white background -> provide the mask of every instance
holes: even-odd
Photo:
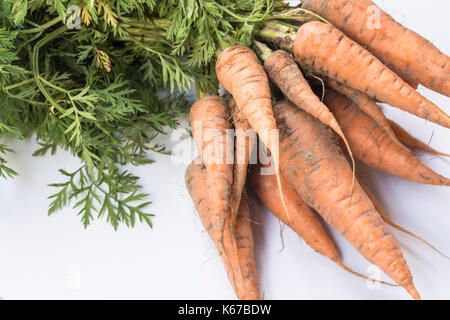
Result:
[[[151,155],[156,164],[130,169],[140,177],[154,204],[149,207],[155,215],[153,229],[140,225],[131,230],[123,227],[116,232],[103,221],[96,222],[85,231],[73,209],[67,208],[47,218],[48,196],[52,191],[46,184],[62,180],[57,168],[71,170],[77,168],[79,161],[60,151],[55,157],[32,158],[31,154],[37,147],[33,140],[23,142],[10,142],[17,153],[9,157],[10,165],[21,174],[13,180],[0,182],[0,296],[6,299],[81,299],[235,299],[234,295],[214,246],[203,230],[184,185],[184,172],[187,164],[174,164],[169,156]],[[280,253],[281,243],[278,221],[253,199],[254,228],[261,288],[266,299],[409,299],[403,289],[383,286],[378,289],[369,289],[366,282],[341,270],[330,261],[312,251],[289,229],[284,232],[285,248]],[[365,168],[367,181],[394,221],[422,236],[450,255],[449,231],[450,227],[450,188],[420,185]],[[375,1],[402,23],[429,39],[445,53],[450,54],[449,20],[450,4],[447,0],[422,1],[402,0],[388,1]],[[439,256],[419,242],[403,234],[394,231],[401,244],[418,289],[424,299],[450,299],[450,261]],[[450,154],[449,131],[385,106],[386,113],[424,141],[428,141],[433,133],[432,146]],[[340,249],[344,263],[365,274],[370,266],[340,235],[330,229],[332,237]],[[423,154],[421,159],[440,174],[450,177],[450,160]],[[421,87],[419,91],[450,113],[449,99]]]

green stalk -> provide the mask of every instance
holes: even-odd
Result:
[[[19,33],[29,34],[30,33],[38,33],[43,31],[60,22],[62,18],[58,17],[57,17],[42,25],[34,28],[22,30],[19,30]]]
[[[272,8],[270,7],[272,6],[267,6],[267,8],[265,14],[261,17],[251,19],[245,16],[241,16],[233,12],[224,6],[217,4],[217,6],[229,15],[235,19],[236,19],[235,22],[258,22],[264,20],[269,14]]]
[[[124,29],[129,33],[136,36],[144,36],[153,35],[156,39],[156,37],[160,38],[164,38],[166,37],[166,33],[162,31],[152,30],[139,28],[137,27],[128,27]]]
[[[144,43],[149,44],[156,42],[157,40],[158,42],[168,44],[168,42],[164,40],[156,38],[151,36],[147,36],[131,35],[134,38],[128,37],[121,37],[116,39],[117,41],[132,42],[136,41],[137,39],[140,43]]]
[[[268,22],[263,28],[256,31],[255,36],[265,42],[274,43],[279,47],[290,52],[294,51],[293,50],[294,42],[296,34],[296,30],[283,24],[275,22]]]
[[[39,69],[39,49],[50,41],[56,38],[62,34],[68,29],[65,25],[57,29],[52,32],[37,42],[33,48],[31,59],[32,68],[37,85],[41,92],[50,104],[60,112],[64,113],[66,110],[58,104],[48,92],[45,88],[43,84],[44,80],[48,85],[48,82],[40,76]],[[62,91],[64,89],[58,88]],[[52,87],[57,87],[53,85]]]
[[[149,29],[153,30],[156,28],[154,27],[159,28],[165,30],[167,30],[170,26],[170,20],[166,19],[153,19],[149,20],[145,20],[144,22],[135,20],[131,20],[126,23],[128,25],[142,29]]]
[[[266,61],[272,53],[273,52],[266,44],[255,40],[253,44],[255,50],[260,58],[264,61]]]
[[[151,43],[158,42],[156,41],[169,45],[171,44],[167,41],[166,34],[164,31],[151,30],[147,30],[137,27],[127,27],[124,29],[128,32],[130,36],[128,36],[120,37],[116,40],[121,41],[133,41],[137,39],[141,42],[146,43]],[[134,40],[129,37],[133,37],[135,39]]]
[[[12,98],[15,99],[25,102],[29,103],[31,105],[45,105],[45,103],[39,102],[32,99],[28,99],[20,97],[16,95],[14,95],[8,92],[6,92],[7,95]]]
[[[327,24],[332,24],[327,20],[325,19],[313,12],[305,9],[300,8],[296,8],[291,10],[286,11],[267,17],[267,20],[293,20],[299,22],[304,23],[312,21],[320,21]]]
[[[42,31],[37,33],[34,36],[29,39],[27,38],[25,34],[22,34],[21,36],[24,40],[24,41],[20,46],[19,45],[15,51],[16,56],[24,47],[28,45],[32,42],[40,37],[42,33]]]
[[[13,84],[3,88],[6,91],[20,87],[29,83],[31,83],[35,81],[35,80],[36,79],[32,78],[30,79],[29,79]]]
[[[59,87],[52,83],[46,80],[46,79],[42,77],[38,78],[45,84],[50,87],[65,94],[70,95],[70,92],[64,89]]]

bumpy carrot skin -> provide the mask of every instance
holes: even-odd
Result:
[[[235,154],[233,176],[233,181],[231,199],[231,232],[234,233],[235,229],[236,220],[241,201],[242,195],[243,194],[247,176],[247,171],[250,154],[256,142],[256,137],[247,120],[241,115],[241,111],[237,107],[233,98],[230,98],[229,104],[235,129],[236,138],[235,143]],[[237,253],[237,241],[234,239],[235,250]]]
[[[348,98],[330,89],[326,91],[325,102],[338,120],[348,140],[356,158],[366,164],[372,167],[398,176],[408,180],[424,184],[441,185],[448,185],[448,180],[430,169],[420,162],[420,160],[403,148],[399,147],[377,123],[372,118],[362,111]]]
[[[234,99],[232,97],[229,102],[235,129],[236,138],[234,174],[232,190],[232,211],[234,216],[238,209],[246,181],[248,165],[251,153],[256,143],[256,136],[251,129],[250,125],[246,119],[242,116],[240,111],[236,106]]]
[[[260,300],[258,278],[254,253],[254,243],[250,219],[250,212],[245,194],[242,199],[235,225],[234,237],[237,242],[237,251],[235,249],[231,232],[231,220],[227,219],[226,227],[224,230],[224,242],[225,254],[219,250],[220,256],[221,254],[229,279],[232,284],[238,298],[242,300]],[[215,229],[216,225],[211,214],[207,186],[207,170],[205,166],[198,164],[191,163],[186,172],[186,186],[192,198],[203,225],[210,236],[214,239]],[[222,247],[216,241],[217,248]]]
[[[236,102],[238,108],[243,114],[250,124],[253,129],[257,132],[265,145],[271,150],[271,142],[267,138],[267,130],[276,129],[276,123],[274,118],[272,109],[270,89],[267,76],[255,53],[249,48],[242,46],[231,46],[223,51],[218,58],[216,65],[216,71],[219,81],[232,95]]]
[[[235,256],[238,262],[234,262],[233,273],[238,275],[236,282],[236,287],[238,292],[242,292],[239,295],[241,300],[259,300],[261,299],[259,287],[259,283],[254,250],[254,241],[251,223],[251,213],[246,193],[244,191],[241,198],[240,205],[235,223],[234,230],[231,229],[231,219],[227,219],[226,233],[224,234],[225,238],[225,247],[228,252],[230,252],[229,256],[235,252],[236,252]],[[234,248],[233,239],[237,242]]]
[[[216,72],[219,82],[223,85],[225,89],[231,93],[236,102],[237,107],[241,113],[248,121],[250,125],[256,132],[261,140],[271,153],[279,186],[279,191],[284,204],[281,186],[279,168],[279,152],[278,133],[275,119],[273,115],[271,96],[268,77],[254,52],[247,47],[241,46],[231,46],[221,52],[216,63]]]
[[[386,66],[368,51],[349,38],[337,28],[317,21],[305,23],[300,27],[295,38],[294,49],[295,56],[301,65],[308,70],[333,79],[341,83],[365,93],[370,97],[378,101],[384,102],[422,118],[438,124],[445,127],[450,128],[450,117],[411,87],[401,78]]]
[[[251,186],[261,201],[273,214],[294,231],[314,250],[320,254],[325,256],[336,262],[339,258],[338,253],[333,243],[327,234],[319,218],[304,202],[293,187],[282,177],[281,179],[287,206],[291,216],[291,222],[289,222],[277,191],[277,183],[274,175],[270,175],[262,174],[261,168],[253,168],[251,175]]]
[[[432,148],[428,145],[409,134],[407,131],[398,124],[390,120],[389,121],[390,125],[393,131],[401,142],[408,147],[412,149],[418,149],[426,151],[433,154],[439,155],[441,156],[450,157],[450,154],[443,153]]]
[[[361,92],[337,82],[336,80],[329,78],[326,81],[327,85],[336,91],[346,96],[352,100],[358,107],[374,119],[399,146],[406,149],[406,150],[410,151],[407,147],[402,144],[397,137],[391,127],[389,121],[374,100],[368,97],[368,96]]]
[[[304,202],[293,187],[285,178],[281,177],[282,184],[287,206],[291,215],[291,221],[289,221],[277,191],[277,182],[274,175],[263,174],[261,168],[253,168],[251,175],[251,184],[255,192],[260,200],[274,215],[295,232],[305,241],[307,245],[320,254],[326,256],[347,272],[364,279],[391,286],[395,286],[393,284],[373,279],[356,272],[344,265],[340,258],[336,248],[332,240],[328,235],[323,227],[318,215],[308,206]]]
[[[330,126],[343,140],[353,160],[352,153],[344,134],[333,114],[328,109],[313,92],[294,59],[290,54],[283,50],[277,50],[268,57],[264,63],[264,67],[269,77],[281,90],[287,98],[301,109],[309,113],[320,120],[323,124]]]
[[[416,299],[420,297],[412,282],[412,277],[397,241],[384,223],[381,217],[357,181],[354,182],[353,192],[349,194],[353,178],[353,173],[332,132],[308,114],[300,110],[288,102],[281,102],[274,107],[274,111],[280,131],[280,149],[281,171],[286,178],[294,187],[306,204],[312,207],[329,223],[335,228],[369,261],[377,266],[393,279],[396,283],[405,288],[412,297]]]
[[[264,67],[271,81],[278,86],[287,98],[301,109],[309,113],[326,125],[330,126],[335,132],[345,140],[344,135],[338,123],[331,112],[329,110],[314,93],[307,82],[292,56],[287,52],[283,50],[276,50],[266,60],[264,63]]]
[[[206,183],[210,201],[212,220],[215,226],[213,230],[215,231],[214,238],[219,247],[219,251],[225,251],[220,246],[223,241],[223,232],[227,218],[231,213],[231,192],[233,181],[233,161],[232,157],[233,149],[233,144],[227,141],[227,131],[232,129],[230,121],[230,112],[227,103],[223,98],[216,96],[207,96],[195,102],[190,111],[190,120],[193,136],[202,159],[207,169],[207,176]],[[231,161],[228,159],[231,154]]]
[[[403,79],[409,86],[415,90],[417,90],[419,86],[419,83],[417,82],[413,82],[410,80],[403,78]]]
[[[315,12],[329,21],[353,40],[364,46],[384,63],[402,77],[420,84],[450,97],[450,57],[444,54],[429,41],[398,23],[389,15],[378,7],[370,0],[306,0],[301,2],[303,8]],[[378,22],[373,19],[379,17],[379,25],[373,25]]]

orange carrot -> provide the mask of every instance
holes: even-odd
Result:
[[[262,168],[254,168],[251,173],[251,185],[256,194],[263,204],[278,218],[289,227],[295,231],[311,248],[320,254],[325,256],[334,261],[339,261],[338,253],[333,243],[326,233],[319,219],[316,215],[303,201],[292,186],[287,182],[285,178],[281,177],[286,203],[292,218],[291,222],[288,221],[286,214],[282,206],[280,197],[276,194],[277,184],[274,175],[265,174],[261,172]]]
[[[241,46],[232,46],[222,51],[218,59],[216,65],[216,73],[220,83],[231,93],[236,102],[237,107],[248,121],[250,125],[257,133],[262,141],[271,153],[275,168],[276,174],[278,180],[279,190],[283,203],[284,201],[280,179],[279,166],[279,146],[277,126],[273,115],[270,89],[267,76],[255,53],[247,47]]]
[[[343,140],[346,145],[351,157],[354,162],[350,148],[340,126],[331,112],[314,93],[305,79],[301,71],[290,54],[283,50],[278,50],[270,54],[264,63],[264,67],[269,77],[281,90],[287,98],[301,109],[309,113],[336,132]]]
[[[375,120],[377,124],[381,126],[392,139],[396,143],[401,147],[409,151],[411,151],[400,142],[391,127],[389,121],[374,100],[368,97],[368,96],[361,92],[337,82],[334,79],[328,78],[326,82],[329,87],[351,99],[359,108],[365,112]]]
[[[254,135],[248,122],[241,114],[240,110],[236,106],[235,100],[232,97],[229,102],[235,127],[236,140],[235,143],[235,151],[232,192],[231,197],[231,207],[232,211],[231,224],[231,231],[234,235],[236,219],[238,214],[238,210],[240,206],[241,199],[246,181],[247,173],[247,169],[251,151],[256,143],[256,135]],[[237,252],[237,242],[235,239],[233,243],[235,247],[235,252]]]
[[[309,115],[287,102],[281,102],[274,107],[274,112],[280,132],[280,150],[281,170],[284,176],[294,187],[305,203],[312,207],[329,223],[335,228],[369,261],[377,266],[393,279],[396,283],[405,288],[412,297],[416,299],[421,298],[414,286],[410,272],[397,241],[385,225],[381,217],[357,181],[355,183],[352,194],[348,194],[353,175],[352,171],[336,140],[331,131]]]
[[[448,184],[448,179],[436,173],[424,165],[413,155],[393,142],[393,141],[387,134],[372,118],[362,111],[350,100],[346,97],[330,89],[326,91],[325,102],[338,120],[348,140],[356,158],[366,164],[372,167],[398,176],[411,181],[425,184],[440,185],[444,185]]]
[[[335,27],[316,21],[305,23],[300,27],[295,39],[294,50],[295,56],[302,66],[308,70],[336,80],[341,83],[365,93],[377,101],[381,101],[430,121],[434,122],[450,129],[450,117],[428,100],[412,88],[403,80],[368,51],[347,37]]]
[[[256,143],[256,135],[254,135],[248,122],[241,114],[240,110],[236,108],[235,100],[231,97],[229,103],[235,128],[236,139],[235,146],[235,160],[232,193],[232,211],[234,216],[238,209],[246,180],[248,165],[251,153]]]
[[[231,222],[228,218],[224,232],[224,246],[226,255],[219,248],[219,253],[222,257],[228,276],[239,299],[244,300],[256,300],[260,299],[258,279],[254,254],[254,243],[252,231],[250,223],[250,212],[245,194],[242,198],[236,223],[234,235],[232,235],[231,228]],[[217,231],[222,232],[216,229],[217,225],[215,223],[210,209],[209,198],[209,193],[207,189],[207,170],[205,166],[197,164],[191,163],[186,172],[186,185],[195,205],[196,209],[205,228],[213,240]],[[236,251],[233,242],[233,237],[238,242]],[[222,244],[215,242],[218,248],[222,247]]]
[[[446,96],[450,96],[450,58],[443,53],[430,42],[413,31],[406,28],[397,22],[389,15],[369,0],[306,0],[301,2],[304,9],[313,11],[328,20],[345,33],[350,38],[364,46],[399,75],[413,82],[419,83]]]
[[[271,81],[278,86],[287,98],[301,109],[309,113],[331,128],[345,141],[345,137],[338,123],[331,112],[329,110],[314,93],[294,60],[290,54],[283,50],[276,50],[264,61],[264,67]]]
[[[231,130],[232,127],[229,121],[230,115],[229,109],[226,102],[223,98],[215,96],[207,96],[195,102],[190,111],[190,120],[193,136],[200,154],[203,162],[207,169],[207,186],[211,215],[211,220],[214,225],[214,234],[213,238],[216,243],[221,254],[224,252],[223,243],[224,230],[227,217],[231,215],[231,192],[233,180],[233,159],[229,160],[230,154],[232,157],[233,145],[227,141],[227,130]]]
[[[401,142],[408,147],[412,149],[416,148],[417,149],[423,150],[428,152],[434,154],[447,157],[450,157],[450,154],[443,153],[436,150],[432,148],[428,145],[419,140],[411,135],[404,129],[399,125],[393,121],[389,120],[390,125],[393,131]]]
[[[414,82],[410,80],[403,78],[402,78],[407,84],[415,90],[417,90],[419,85],[419,83],[418,82]]]
[[[394,286],[383,281],[375,280],[354,271],[343,264],[339,256],[336,248],[333,242],[326,232],[317,214],[309,207],[304,202],[293,187],[287,182],[285,178],[281,177],[286,203],[292,216],[292,220],[290,223],[283,208],[280,197],[277,194],[277,182],[274,175],[264,174],[261,169],[255,168],[251,174],[251,184],[258,197],[265,206],[280,220],[294,231],[316,252],[329,258],[344,270],[362,278],[384,284]]]

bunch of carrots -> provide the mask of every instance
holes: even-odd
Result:
[[[260,299],[249,206],[245,187],[251,188],[265,206],[280,220],[295,231],[312,249],[329,258],[341,267],[361,277],[342,263],[335,246],[325,231],[318,215],[337,230],[371,263],[376,265],[415,299],[420,299],[409,268],[396,239],[386,225],[392,226],[417,238],[437,250],[421,238],[394,223],[359,178],[356,160],[375,168],[414,182],[449,187],[450,181],[424,165],[411,151],[417,148],[442,156],[450,156],[429,147],[409,134],[397,124],[387,119],[377,104],[382,102],[450,129],[450,117],[416,90],[419,83],[450,98],[450,58],[425,39],[401,25],[380,9],[380,28],[373,29],[366,26],[369,16],[369,6],[376,6],[371,0],[304,0],[301,8],[314,13],[319,19],[303,23],[294,34],[282,26],[265,26],[258,35],[265,43],[254,40],[254,49],[237,45],[226,48],[220,53],[216,65],[216,74],[221,84],[229,93],[228,97],[204,96],[193,105],[190,114],[192,132],[200,155],[186,170],[186,185],[205,228],[215,243],[225,266],[231,283],[239,299]],[[271,162],[255,152],[258,143],[267,148]],[[306,79],[319,79],[323,86],[316,92]],[[250,161],[255,156],[257,163]]]

